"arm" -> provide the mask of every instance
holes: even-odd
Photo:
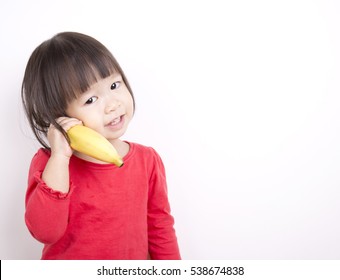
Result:
[[[51,153],[41,150],[36,154],[32,161],[29,174],[28,190],[26,196],[26,205],[25,222],[32,235],[38,240],[46,244],[50,244],[55,242],[60,239],[65,232],[67,227],[68,221],[70,189],[69,176],[69,162],[72,151],[63,135],[56,128],[50,127],[47,137],[51,147]],[[66,131],[71,127],[80,121],[68,118],[60,118],[59,123]]]
[[[32,160],[28,178],[28,186],[26,194],[26,201],[25,222],[31,234],[39,241],[45,244],[50,244],[54,243],[61,238],[65,231],[66,231],[69,211],[70,193],[65,193],[55,190],[48,186],[42,178],[43,171],[49,160],[51,154],[46,150],[40,149]]]
[[[168,198],[165,172],[163,164],[158,154],[155,154],[155,165],[151,176],[148,205],[148,228],[149,248],[149,252],[152,259],[159,259],[172,260],[181,259],[174,227],[174,218],[171,216]]]
[[[46,165],[43,173],[42,178],[46,183],[49,186],[53,189],[65,193],[69,193],[69,161],[72,154],[72,150],[62,133],[55,128],[52,124],[48,131],[47,137],[51,147],[51,155]],[[65,131],[67,131],[73,126],[81,123],[79,120],[71,118],[62,117],[58,119],[58,123],[62,126]]]

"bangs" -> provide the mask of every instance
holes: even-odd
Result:
[[[52,77],[53,85],[50,85],[62,95],[68,103],[86,91],[95,83],[99,80],[107,77],[115,73],[120,73],[119,65],[109,51],[97,41],[92,41],[92,46],[90,45],[88,40],[82,44],[82,40],[75,40],[72,42],[65,42],[65,38],[59,42],[57,37],[50,42],[50,48],[53,55],[48,58],[49,62],[46,65],[45,73],[52,72],[47,76]],[[61,53],[60,49],[64,50]],[[46,80],[51,81],[51,79],[47,79]]]
[[[108,58],[90,57],[85,57],[81,54],[77,54],[72,60],[65,63],[65,68],[58,74],[60,75],[58,81],[60,84],[59,86],[63,88],[62,92],[64,93],[65,99],[69,102],[76,98],[80,95],[88,90],[94,83],[98,82],[98,80],[106,78],[115,73],[119,72],[117,68],[110,61]]]

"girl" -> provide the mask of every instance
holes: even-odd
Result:
[[[125,133],[134,113],[135,103],[131,88],[121,68],[111,53],[100,42],[86,35],[72,32],[64,32],[56,35],[36,48],[28,61],[22,85],[22,98],[25,111],[35,136],[44,148],[39,149],[32,160],[29,172],[25,218],[26,224],[33,237],[45,244],[41,259],[148,259],[181,259],[174,229],[174,220],[170,213],[164,167],[160,158],[154,149],[119,139]],[[77,124],[81,124],[96,130],[109,140],[124,160],[124,166],[119,168],[114,165],[104,163],[72,150],[66,133],[68,129]]]

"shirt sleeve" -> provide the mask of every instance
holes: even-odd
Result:
[[[70,192],[66,194],[52,189],[42,180],[42,174],[47,162],[49,158],[49,152],[41,148],[33,158],[31,164],[28,177],[28,185],[25,202],[26,209],[25,214],[25,221],[28,229],[34,238],[45,244],[52,244],[59,240],[64,234],[66,230],[68,222],[70,198],[70,194],[72,191],[72,186],[70,186]]]
[[[166,179],[165,171],[163,163],[158,154],[154,150],[154,164],[150,179],[150,183],[148,205],[148,228],[149,252],[152,259],[177,260],[181,258],[174,228],[174,219],[171,213],[168,197]]]

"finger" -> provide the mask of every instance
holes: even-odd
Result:
[[[68,122],[74,122],[78,123],[81,122],[79,119],[67,117],[60,117],[56,119],[56,122],[60,125],[62,125]]]
[[[83,123],[80,120],[75,118],[61,117],[56,120],[61,127],[66,131],[67,131],[72,127],[76,125],[80,125]]]
[[[51,122],[47,130],[47,132],[48,132],[52,131],[56,129],[55,124],[54,126]]]

